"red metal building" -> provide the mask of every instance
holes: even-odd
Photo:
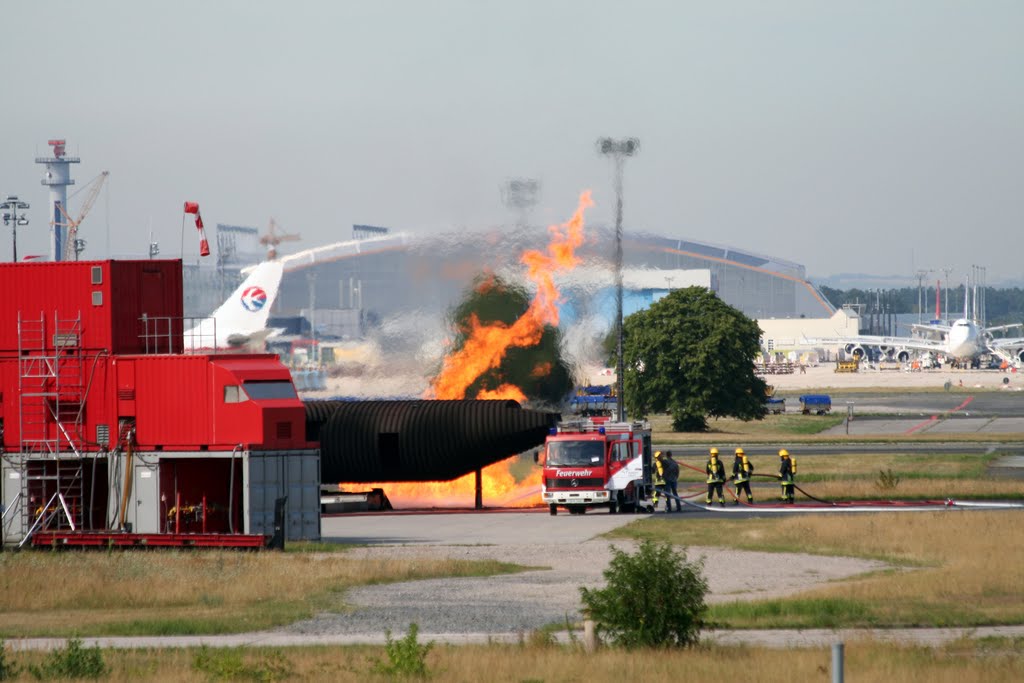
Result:
[[[316,444],[305,441],[305,408],[296,393],[288,370],[271,354],[182,354],[182,330],[192,326],[182,318],[182,262],[152,260],[0,264],[0,288],[9,294],[0,301],[0,426],[2,430],[2,488],[4,541],[20,543],[37,532],[128,532],[136,534],[269,534],[273,529],[274,501],[287,495],[287,538],[319,539],[319,458]]]

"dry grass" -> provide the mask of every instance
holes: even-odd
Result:
[[[601,651],[589,655],[572,646],[493,645],[487,646],[437,646],[426,658],[434,681],[492,681],[496,683],[641,680],[646,681],[691,680],[754,680],[764,683],[792,683],[796,681],[829,681],[831,662],[830,648],[814,648],[779,650],[749,647],[707,646],[685,651]],[[1020,642],[1005,641],[963,641],[939,648],[900,646],[868,641],[846,643],[844,668],[849,680],[884,681],[891,683],[1000,683],[1024,680],[1024,663]],[[382,647],[320,647],[282,650],[245,650],[233,652],[255,673],[244,678],[273,680],[270,671],[287,670],[290,680],[356,682],[389,680],[369,673],[371,657],[383,658]],[[211,678],[193,669],[197,650],[151,650],[104,653],[112,669],[108,681],[205,681]],[[41,661],[42,653],[30,653],[15,655],[16,662]]]
[[[500,563],[437,559],[353,560],[340,553],[313,554],[245,553],[226,551],[145,551],[105,553],[36,551],[0,554],[0,635],[7,637],[20,635],[216,633],[255,630],[289,622],[310,615],[314,609],[341,609],[344,591],[350,586],[444,576],[487,575],[516,570],[514,566]]]
[[[807,482],[798,477],[797,484],[808,493],[823,500],[842,501],[879,499],[888,500],[921,499],[943,500],[948,499],[962,499],[1019,498],[1024,494],[1020,480],[1001,479],[997,480],[975,480],[954,478],[902,479],[893,490],[881,489],[875,480],[832,480]],[[800,499],[802,495],[798,490],[797,495]]]
[[[908,454],[895,456],[886,454],[808,455],[813,449],[791,449],[792,455],[797,458],[801,479],[826,477],[855,478],[875,478],[881,469],[890,470],[906,478],[955,478],[984,476],[986,467],[997,455],[986,456],[962,454]],[[686,456],[675,458],[680,462],[699,468],[701,472],[685,467],[681,470],[680,479],[702,480],[706,456]],[[756,468],[757,473],[770,474],[778,471],[779,457],[764,455],[749,458]],[[724,461],[730,470],[733,458],[728,452]]]
[[[806,603],[791,609],[781,608],[787,601],[776,601],[772,609],[760,609],[759,604],[718,606],[722,620],[732,626],[804,626],[816,624],[814,609],[825,603],[847,613],[836,616],[836,623],[846,626],[875,625],[928,626],[1024,623],[1024,526],[1019,512],[944,511],[861,515],[808,515],[786,518],[723,519],[697,524],[680,524],[658,519],[644,520],[610,535],[654,538],[683,546],[697,545],[726,546],[752,550],[791,551],[882,559],[918,569],[914,571],[883,573],[815,588],[796,597]]]

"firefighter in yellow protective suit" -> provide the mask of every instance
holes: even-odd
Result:
[[[656,512],[659,500],[665,493],[665,488],[664,467],[662,461],[662,452],[657,450],[654,454],[654,461],[652,471],[652,476],[654,488],[653,499],[653,507]],[[669,512],[671,508],[670,501],[666,496],[666,508]]]
[[[792,458],[786,449],[779,450],[780,464],[779,477],[782,490],[781,500],[792,505],[795,501],[795,477],[797,469],[795,458]]]
[[[718,458],[718,449],[713,447],[710,451],[709,459],[706,466],[707,482],[708,487],[706,498],[706,505],[712,504],[712,495],[716,492],[719,505],[724,506],[723,487],[726,477],[724,464]]]
[[[733,467],[732,479],[735,483],[737,494],[737,498],[734,504],[739,505],[739,493],[745,493],[747,502],[751,504],[754,502],[750,486],[750,479],[754,469],[753,464],[751,464],[742,447],[735,448],[735,456]]]

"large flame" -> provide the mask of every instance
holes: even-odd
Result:
[[[554,273],[573,269],[580,262],[574,251],[583,244],[584,211],[594,204],[589,190],[581,194],[577,208],[570,220],[564,224],[549,226],[551,240],[545,252],[530,249],[524,252],[520,260],[527,268],[527,277],[536,287],[536,292],[526,312],[510,325],[498,322],[484,325],[474,314],[469,320],[470,330],[463,347],[445,357],[441,371],[428,392],[428,397],[440,399],[464,399],[467,388],[486,371],[498,367],[510,347],[530,347],[540,342],[545,325],[557,325],[559,320],[557,305],[559,292],[554,282]],[[496,396],[477,396],[477,398],[492,398]]]
[[[374,488],[383,488],[392,506],[398,509],[442,507],[447,508],[472,508],[475,503],[475,474],[471,473],[453,480],[440,482],[375,483],[365,484],[340,484],[339,489],[364,491]],[[482,470],[481,486],[483,503],[489,507],[535,507],[541,503],[539,467],[534,467],[526,478],[518,481],[510,469],[515,457],[490,465]]]
[[[560,294],[554,282],[554,273],[574,269],[580,261],[575,252],[584,242],[584,211],[593,205],[590,191],[583,191],[572,218],[566,224],[549,226],[551,239],[545,251],[526,250],[519,260],[527,267],[527,277],[537,288],[528,310],[510,326],[499,322],[484,325],[475,314],[469,320],[470,329],[463,347],[444,358],[442,369],[424,398],[447,399],[465,399],[467,389],[485,372],[499,366],[510,347],[530,347],[540,342],[546,325],[558,326],[559,319],[557,304]],[[475,502],[475,475],[471,473],[453,481],[349,485],[340,485],[346,488],[357,487],[361,490],[382,487],[395,507],[472,507]],[[482,499],[487,506],[515,507],[532,507],[540,504],[539,468],[535,468],[530,476],[520,481],[510,471],[514,457],[482,469]],[[510,384],[504,384],[496,389],[478,392],[476,399],[513,399],[523,403],[528,399],[520,388]],[[535,373],[550,371],[549,367],[537,366]],[[480,287],[491,287],[494,280],[486,280]]]

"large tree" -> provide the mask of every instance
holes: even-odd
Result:
[[[690,287],[673,291],[646,309],[630,315],[624,322],[624,381],[625,405],[633,416],[643,416],[656,412],[671,413],[675,431],[705,431],[708,417],[733,416],[744,420],[761,419],[765,414],[766,383],[754,373],[754,359],[760,350],[759,341],[761,332],[755,321],[722,301],[716,294],[700,287]]]
[[[512,384],[520,388],[530,402],[555,406],[560,404],[571,391],[573,384],[571,372],[560,351],[561,336],[557,327],[545,325],[537,345],[526,347],[509,346],[499,366],[484,373],[467,388],[466,397],[473,398],[481,391],[494,390],[503,384]],[[454,332],[452,350],[462,349],[471,330],[470,319],[475,316],[481,324],[501,323],[509,326],[526,312],[532,299],[524,287],[511,283],[495,275],[484,274],[478,277],[463,299],[448,315]]]

